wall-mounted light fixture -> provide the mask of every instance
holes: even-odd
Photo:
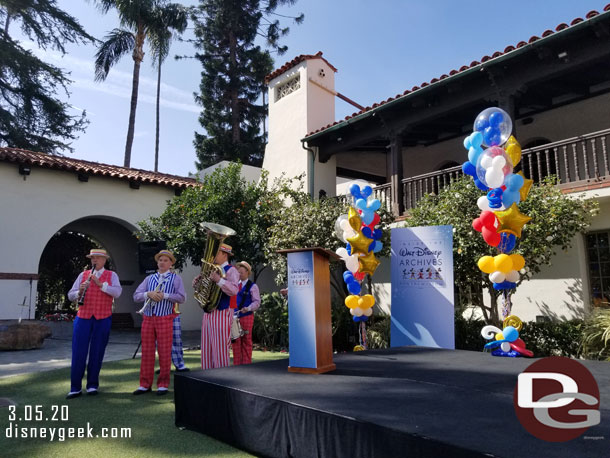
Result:
[[[19,174],[22,175],[23,175],[23,179],[26,180],[26,178],[31,172],[31,168],[29,165],[23,164],[19,164]]]
[[[136,181],[132,180],[130,180],[129,183],[129,187],[132,189],[136,189],[136,190],[140,188],[140,183]]]

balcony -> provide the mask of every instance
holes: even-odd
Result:
[[[610,169],[608,157],[608,148],[610,133],[610,128],[600,131],[551,143],[536,147],[523,150],[521,162],[518,166],[524,172],[525,176],[539,183],[547,175],[557,175],[559,187],[569,190],[582,190],[592,187],[603,187],[610,179]],[[402,206],[405,212],[414,207],[425,194],[435,193],[463,174],[460,166],[402,179]],[[388,183],[374,188],[374,196],[389,208],[392,208],[393,198],[391,191],[391,184]]]

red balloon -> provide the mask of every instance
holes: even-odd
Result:
[[[477,218],[472,222],[472,226],[477,232],[481,232],[483,225],[481,219],[482,218]]]
[[[367,273],[361,272],[357,272],[353,274],[354,278],[358,281],[362,281],[364,278],[366,274]]]
[[[483,227],[482,231],[483,237],[486,243],[491,246],[496,247],[500,243],[501,239],[501,235],[494,230],[492,231],[485,227]]]
[[[490,211],[482,211],[480,215],[480,219],[481,221],[483,226],[488,228],[491,229],[495,229],[496,227],[496,221],[497,219],[494,213]]]

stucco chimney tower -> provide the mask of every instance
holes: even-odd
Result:
[[[269,173],[270,181],[284,173],[289,178],[305,173],[305,187],[317,199],[322,189],[329,196],[334,196],[336,187],[336,165],[334,157],[325,163],[319,163],[308,150],[304,149],[300,140],[311,132],[335,122],[334,74],[337,70],[319,52],[314,55],[300,55],[267,76],[269,108],[269,124],[268,139],[263,166]]]

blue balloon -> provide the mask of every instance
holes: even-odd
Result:
[[[493,209],[501,208],[502,204],[502,200],[503,190],[500,188],[495,188],[493,189],[487,193],[487,198],[489,202],[489,207]]]
[[[358,184],[352,184],[349,189],[351,195],[356,199],[362,198],[360,187]]]
[[[375,241],[373,245],[374,245],[372,252],[376,253],[382,250],[383,248],[383,243],[379,241]]]
[[[363,315],[359,317],[357,316],[353,316],[353,321],[356,322],[366,322],[368,319],[368,317],[364,315]]]
[[[494,127],[499,128],[500,124],[503,122],[504,118],[501,112],[493,112],[489,117],[489,122],[490,126]]]
[[[470,176],[476,176],[476,166],[472,163],[469,161],[467,161],[463,163],[462,168],[463,173]]]
[[[511,282],[507,281],[505,281],[501,283],[493,283],[493,288],[497,290],[501,290],[512,289],[516,288],[516,283]]]
[[[519,191],[515,191],[509,190],[507,188],[507,190],[503,192],[502,198],[502,202],[505,208],[509,208],[513,203],[517,203],[517,205],[520,201],[520,195]]]
[[[475,130],[481,132],[485,130],[485,129],[489,127],[489,121],[486,119],[477,119],[477,120],[474,127],[475,127]]]
[[[505,177],[505,181],[504,183],[509,190],[514,191],[519,191],[523,185],[524,183],[524,179],[522,176],[515,174],[510,174]]]
[[[487,192],[489,189],[486,185],[481,182],[478,178],[474,178],[474,182],[478,189]]]
[[[511,252],[514,248],[516,244],[516,236],[513,234],[505,232],[500,232],[501,240],[498,247],[501,253],[507,254]]]
[[[468,158],[470,162],[476,165],[478,160],[480,156],[483,152],[482,148],[472,146],[469,150],[468,154]]]
[[[372,234],[373,236],[372,238],[375,240],[379,240],[381,239],[383,235],[383,231],[380,229],[375,229]]]
[[[471,146],[475,148],[482,149],[483,137],[482,133],[478,131],[474,131],[470,136],[470,138]]]
[[[366,199],[367,198],[371,195],[373,191],[372,187],[367,185],[368,186],[363,187],[361,191],[361,193],[362,197]]]
[[[346,244],[346,248],[348,255],[352,256],[350,255],[352,254],[351,252],[351,246],[349,242]]]
[[[343,278],[345,283],[349,283],[351,281],[355,281],[355,279],[352,272],[348,271],[347,271],[343,273]]]
[[[352,281],[348,283],[347,284],[347,288],[350,293],[354,295],[359,295],[361,291],[361,287],[359,283],[356,281]]]
[[[466,150],[469,150],[472,145],[471,140],[471,136],[466,136],[463,142],[463,145]]]
[[[501,132],[499,128],[495,127],[488,127],[483,131],[483,136],[485,144],[492,146],[496,146],[500,144],[501,140]]]
[[[370,239],[374,238],[373,237],[373,234],[370,228],[368,227],[363,227],[361,230],[362,234],[366,237]]]
[[[519,333],[517,329],[512,326],[506,326],[502,331],[505,340],[509,342],[513,342],[519,337]]]

